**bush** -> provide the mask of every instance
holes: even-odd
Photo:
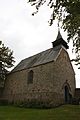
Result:
[[[30,101],[23,102],[17,105],[20,107],[31,108],[42,108],[46,109],[47,108],[51,108],[51,104],[50,106],[49,102],[40,101],[32,100]]]
[[[75,98],[72,99],[72,104],[75,105],[79,105],[79,99]]]
[[[8,100],[7,99],[1,98],[0,101],[0,105],[8,105]]]

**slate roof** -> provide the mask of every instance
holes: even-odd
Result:
[[[54,61],[58,54],[61,48],[61,46],[57,46],[59,47],[49,49],[40,53],[25,59],[20,62],[12,71],[13,72],[15,72],[21,70],[26,69],[39,65],[44,64],[49,62]]]

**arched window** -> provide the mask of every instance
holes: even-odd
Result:
[[[28,84],[32,84],[33,82],[33,71],[31,71],[33,70],[29,71],[28,76]]]

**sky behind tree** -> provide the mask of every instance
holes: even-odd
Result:
[[[14,51],[14,56],[16,61],[15,65],[16,65],[23,59],[33,55],[50,48],[52,47],[52,42],[56,39],[58,30],[57,26],[57,22],[56,20],[52,26],[49,26],[48,21],[50,17],[51,13],[49,8],[44,6],[41,7],[39,13],[33,17],[32,15],[31,15],[34,10],[35,12],[35,8],[30,6],[30,4],[26,2],[28,1],[26,0],[0,0],[0,40],[2,40],[4,44],[10,48],[10,49]],[[76,86],[79,87],[80,87],[80,80],[79,69],[78,71],[76,66],[75,69],[77,82]],[[61,32],[63,39],[67,40],[67,34],[62,31],[64,30],[61,30]],[[71,60],[73,56],[70,48],[69,53]]]

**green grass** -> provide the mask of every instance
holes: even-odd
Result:
[[[67,105],[59,107],[52,109],[34,109],[20,108],[12,106],[0,106],[0,120],[80,120],[80,105]]]

